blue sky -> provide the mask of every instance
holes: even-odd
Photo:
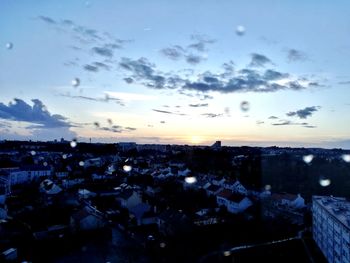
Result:
[[[350,52],[350,4],[346,1],[306,1],[176,1],[27,1],[5,0],[0,2],[1,15],[0,20],[0,68],[0,139],[18,139],[49,140],[62,138],[105,142],[132,141],[143,143],[208,144],[221,139],[224,145],[261,145],[339,147],[350,148],[350,90],[349,58]],[[71,84],[76,77],[80,80],[78,87]],[[248,109],[242,110],[241,103],[247,101]],[[239,26],[244,28],[243,33],[236,32]]]

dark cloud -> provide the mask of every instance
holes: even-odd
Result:
[[[289,62],[302,61],[306,60],[307,58],[306,54],[304,52],[294,49],[289,49],[287,52],[287,57]]]
[[[273,70],[269,69],[265,71],[264,75],[264,79],[267,80],[277,80],[289,77],[289,74],[285,73],[283,73]]]
[[[277,119],[279,118],[275,116],[271,116],[267,119]]]
[[[51,128],[68,127],[72,127],[71,123],[64,116],[57,114],[52,114],[48,111],[46,107],[40,100],[36,99],[32,100],[33,104],[32,106],[28,104],[24,101],[15,97],[14,102],[15,103],[11,102],[7,105],[0,103],[0,118],[13,121],[22,121],[31,123],[36,125],[34,125],[29,128]]]
[[[110,49],[106,47],[94,47],[93,46],[92,51],[95,53],[101,56],[107,57],[109,58],[113,57],[113,50]]]
[[[267,64],[272,64],[272,61],[268,58],[265,56],[261,54],[256,53],[252,53],[251,56],[251,61],[249,65],[249,66],[254,67],[263,67]]]
[[[282,126],[295,125],[304,127],[309,128],[315,128],[316,126],[309,125],[308,123],[304,122],[301,123],[297,122],[293,122],[289,120],[280,120],[280,121],[276,123],[272,123],[273,126]]]
[[[264,124],[264,121],[256,121],[256,124],[259,125]]]
[[[124,78],[124,81],[129,84],[133,83],[134,81],[132,78],[128,77],[129,78]]]
[[[301,119],[305,119],[309,117],[321,107],[317,106],[313,106],[311,107],[307,107],[303,109],[298,110],[293,112],[288,112],[286,115],[290,117],[295,116],[300,118]]]
[[[222,114],[220,114],[208,113],[204,113],[200,115],[204,116],[208,118],[212,118],[221,117],[224,115]]]
[[[165,124],[167,122],[163,121],[160,121],[161,124]]]
[[[190,64],[194,65],[198,64],[204,60],[204,58],[200,56],[191,54],[186,56],[186,61]]]
[[[175,46],[167,48],[162,49],[160,52],[165,56],[170,59],[175,60],[177,60],[184,56],[184,55],[186,51],[181,46],[177,45],[175,45]]]
[[[189,45],[188,48],[193,49],[199,52],[203,52],[206,51],[206,45],[208,44],[212,44],[216,42],[216,40],[212,39],[205,35],[195,34],[191,36],[191,40],[195,41],[195,43]]]
[[[118,104],[122,106],[126,106],[125,105],[121,99],[116,98],[112,98],[107,95],[103,98],[99,98],[86,96],[78,95],[60,94],[60,96],[76,99],[86,100],[90,101],[101,102],[110,102],[108,101],[116,102]]]
[[[104,63],[100,62],[93,62],[93,64],[94,66],[99,68],[102,69],[106,70],[110,70],[110,66]]]
[[[50,24],[56,24],[56,21],[53,19],[49,17],[45,16],[39,16],[38,18],[42,20],[44,22]]]
[[[98,130],[110,132],[115,133],[120,133],[134,131],[138,129],[131,127],[125,127],[118,125],[113,125],[109,127],[104,127],[96,126],[94,122],[94,124],[96,129]]]
[[[317,128],[317,126],[311,125],[305,125],[302,127],[309,128]]]
[[[154,111],[159,113],[168,114],[183,116],[187,115],[186,114],[177,112],[167,111],[156,109],[151,109]]]
[[[87,64],[83,66],[84,70],[92,72],[98,72],[99,70],[99,68],[95,66]]]
[[[204,103],[200,104],[189,104],[190,107],[207,107],[208,105],[208,103]]]

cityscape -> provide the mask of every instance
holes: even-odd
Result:
[[[292,262],[323,262],[350,263],[350,76],[348,70],[350,66],[350,2],[340,0],[335,3],[321,0],[298,1],[252,0],[181,0],[175,1],[153,0],[144,1],[84,0],[37,1],[1,0],[0,9],[0,262],[123,262],[127,263]]]

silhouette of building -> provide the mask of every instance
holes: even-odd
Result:
[[[312,201],[313,227],[313,238],[329,262],[340,263],[350,263],[350,203],[345,198],[318,196],[313,196]]]

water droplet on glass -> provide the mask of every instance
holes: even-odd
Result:
[[[344,161],[349,163],[350,161],[350,154],[344,154],[343,153],[342,158]]]
[[[231,251],[224,251],[223,255],[227,257],[231,255]]]
[[[160,245],[161,248],[165,248],[166,246],[167,245],[163,242],[161,242]]]
[[[112,119],[107,119],[108,124],[110,125],[114,124],[113,123]]]
[[[197,181],[196,177],[192,177],[194,176],[190,177],[186,177],[185,180],[186,183],[191,184],[198,182]]]
[[[236,34],[240,36],[243,36],[244,35],[246,30],[244,26],[240,25],[236,27]]]
[[[43,162],[43,166],[47,167],[46,166],[49,164],[47,162]]]
[[[319,183],[322,187],[326,187],[330,185],[331,184],[331,180],[327,178],[321,177],[319,181]]]
[[[226,107],[225,106],[224,111],[226,114],[226,115],[230,115],[230,108],[228,107]]]
[[[243,112],[247,112],[250,108],[250,105],[248,101],[242,101],[240,105],[240,107]]]
[[[97,128],[101,127],[99,126],[101,125],[97,122],[94,122],[94,126]]]
[[[78,87],[80,84],[80,79],[78,78],[74,78],[71,82],[72,86],[74,87]]]
[[[124,164],[123,169],[125,172],[130,172],[132,170],[132,166],[130,165],[125,165]]]
[[[63,159],[67,159],[67,154],[63,154],[62,157]]]
[[[7,43],[6,44],[6,48],[10,50],[13,48],[13,43],[9,42]]]
[[[77,146],[77,142],[75,138],[74,140],[71,141],[70,144],[71,147],[74,148]]]
[[[266,191],[270,191],[271,189],[271,185],[266,185],[265,188]]]
[[[310,155],[307,155],[303,156],[303,161],[308,164],[311,163],[314,157],[311,153]]]
[[[79,166],[84,166],[85,162],[84,164],[84,161],[80,161],[79,164]]]
[[[34,155],[32,156],[36,155],[36,152],[34,150],[30,152],[32,154],[30,155]]]

